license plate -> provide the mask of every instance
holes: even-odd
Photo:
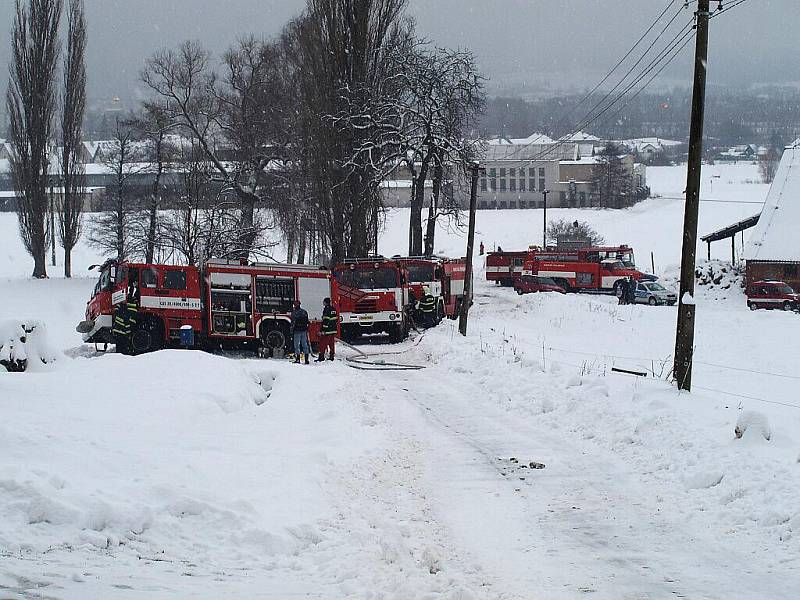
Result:
[[[359,317],[359,320],[365,321],[372,320],[374,316],[370,315],[363,315]]]

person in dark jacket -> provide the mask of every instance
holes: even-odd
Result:
[[[623,279],[618,282],[617,294],[618,300],[619,305],[627,304],[628,298],[628,283],[627,279]]]
[[[627,304],[636,304],[636,295],[637,283],[635,279],[631,275],[628,279],[627,288]]]
[[[335,341],[338,330],[339,314],[332,305],[330,297],[323,300],[324,308],[323,306],[322,323],[320,333],[319,350],[317,362],[321,362],[325,360],[325,356],[326,350],[329,350],[329,360],[333,362],[335,354]]]
[[[425,328],[430,328],[436,326],[435,316],[436,304],[436,300],[430,293],[429,289],[424,287],[424,293],[423,297],[420,301],[420,312],[422,313],[423,323]]]
[[[116,305],[114,311],[112,333],[118,352],[122,354],[133,354],[133,349],[131,342],[132,331],[136,326],[137,322],[138,308],[132,297],[128,297],[128,299]]]
[[[298,300],[294,302],[294,309],[291,315],[291,321],[295,358],[295,363],[300,363],[301,358],[301,354],[304,354],[305,360],[305,364],[309,364],[310,346],[308,336],[309,317],[307,311],[301,307],[301,302]]]

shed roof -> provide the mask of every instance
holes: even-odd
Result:
[[[800,241],[797,235],[797,229],[800,222],[800,138],[785,149],[757,224],[745,248],[744,255],[745,260],[772,261],[800,261]]]

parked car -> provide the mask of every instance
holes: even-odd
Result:
[[[559,285],[550,277],[545,277],[529,275],[524,275],[515,280],[515,289],[520,296],[527,293],[550,292],[566,293],[565,289]]]
[[[775,281],[766,280],[754,282],[747,286],[746,291],[748,307],[753,310],[764,308],[790,310],[796,310],[800,309],[800,294],[796,293],[789,285],[782,281]]]
[[[641,303],[648,304],[653,306],[658,305],[674,305],[677,301],[677,294],[669,290],[656,281],[639,281],[635,291],[635,303]]]

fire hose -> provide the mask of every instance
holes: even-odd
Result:
[[[414,342],[411,346],[402,350],[371,353],[366,353],[354,346],[344,341],[338,342],[356,352],[355,356],[346,357],[346,363],[349,367],[360,370],[371,371],[399,371],[420,370],[426,368],[425,365],[418,365],[390,362],[375,358],[381,356],[393,356],[403,354],[413,349],[422,341],[425,332],[423,332]]]

